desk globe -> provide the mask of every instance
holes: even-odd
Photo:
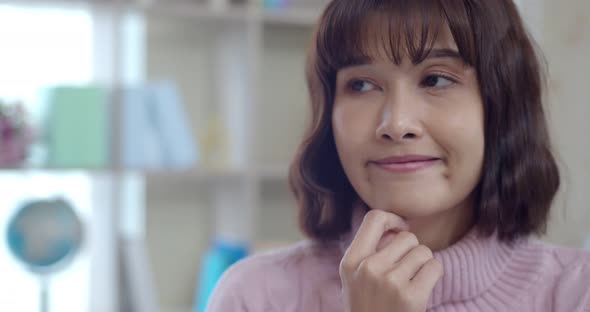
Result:
[[[39,277],[40,283],[40,312],[49,312],[49,280],[52,274],[64,269],[71,263],[81,246],[83,238],[82,224],[72,205],[62,198],[53,199],[31,200],[23,204],[9,221],[6,235],[9,249],[17,260],[21,263],[31,272]]]

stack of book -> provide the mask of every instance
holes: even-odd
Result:
[[[120,88],[112,91],[98,86],[63,86],[52,88],[47,94],[48,111],[46,125],[47,166],[54,168],[77,168],[100,169],[119,167],[126,169],[175,169],[192,167],[198,160],[198,151],[178,90],[172,82],[155,82],[139,86]]]

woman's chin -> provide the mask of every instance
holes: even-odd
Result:
[[[404,203],[390,202],[386,204],[377,205],[372,208],[378,209],[384,211],[390,212],[402,218],[407,221],[415,219],[426,218],[434,215],[442,211],[440,205],[435,205],[414,204]]]

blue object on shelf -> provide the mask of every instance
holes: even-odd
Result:
[[[206,308],[208,300],[217,282],[224,272],[228,268],[233,264],[248,255],[248,249],[244,244],[232,243],[221,240],[216,240],[205,254],[202,261],[199,282],[196,293],[196,302],[194,308],[194,312],[204,312]]]
[[[191,132],[189,123],[179,91],[175,84],[169,81],[153,82],[139,86],[125,88],[122,92],[122,110],[123,120],[122,124],[121,159],[125,168],[144,169],[171,168],[176,169],[191,168],[199,159],[199,151]]]

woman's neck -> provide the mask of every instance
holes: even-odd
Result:
[[[405,219],[410,227],[410,231],[416,235],[420,243],[430,248],[433,252],[442,250],[454,244],[467,234],[471,230],[474,224],[472,206],[466,203],[456,207],[431,216],[413,219]]]
[[[442,250],[454,244],[467,234],[474,227],[473,212],[473,205],[471,200],[467,200],[455,207],[427,217],[416,218],[412,219],[406,219],[412,233],[416,235],[420,243],[430,248],[433,252]],[[360,226],[364,216],[370,209],[365,204],[359,205],[357,204],[352,216],[352,234],[354,235]],[[387,235],[382,239],[382,245],[386,245],[392,238]]]

